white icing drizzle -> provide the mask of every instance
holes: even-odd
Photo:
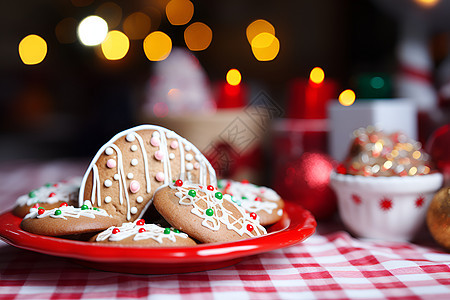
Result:
[[[68,202],[71,200],[75,200],[78,196],[79,188],[80,190],[81,177],[77,177],[63,182],[57,182],[55,187],[54,183],[49,186],[45,185],[36,189],[25,195],[18,197],[16,201],[16,205],[21,206],[30,206],[36,203],[46,203],[51,204],[59,202]],[[49,195],[53,193],[52,197]]]
[[[164,171],[164,186],[169,185],[173,180],[180,179],[184,179],[186,175],[185,155],[184,150],[186,147],[193,150],[195,154],[195,159],[199,160],[200,164],[200,172],[199,183],[206,185],[209,172],[209,184],[216,185],[216,179],[215,172],[211,165],[195,146],[175,133],[162,127],[151,125],[141,125],[121,132],[116,135],[98,151],[84,175],[80,189],[79,201],[80,207],[84,200],[90,200],[93,204],[98,199],[97,206],[101,206],[102,199],[100,195],[100,182],[99,173],[96,164],[100,156],[104,153],[110,155],[117,151],[117,174],[114,175],[114,179],[119,181],[119,200],[121,205],[125,205],[123,197],[125,193],[127,209],[127,218],[129,221],[131,217],[130,206],[130,200],[126,183],[126,175],[124,172],[123,158],[121,151],[114,143],[121,137],[125,136],[128,142],[132,142],[137,138],[142,151],[144,168],[146,173],[147,189],[147,193],[151,193],[151,184],[149,170],[150,170],[148,156],[143,138],[136,132],[140,130],[153,130],[152,136],[160,139],[160,144],[159,149],[164,155],[162,160]],[[180,178],[172,178],[172,172],[169,157],[167,138],[175,138],[179,144],[180,158]],[[85,186],[88,176],[92,171],[93,185],[92,192],[89,199],[84,199]],[[150,200],[140,213],[141,217],[151,203]],[[132,165],[136,165],[140,162],[135,157],[131,162]],[[135,199],[139,203],[143,202],[143,197]]]
[[[220,185],[223,185],[222,192],[231,194],[235,199],[239,199],[241,206],[245,209],[250,212],[257,212],[262,210],[270,214],[276,209],[277,209],[279,204],[275,203],[281,199],[277,193],[271,189],[266,187],[259,187],[253,184],[249,183],[243,183],[231,180],[220,180]],[[271,201],[258,201],[254,200],[258,197],[262,197]]]
[[[50,210],[45,210],[43,214],[39,214],[37,208],[30,209],[30,213],[25,216],[24,219],[33,218],[41,219],[47,217],[63,219],[67,220],[67,218],[78,218],[81,216],[92,218],[94,219],[96,216],[100,216],[111,217],[105,210],[97,208],[97,209],[88,208],[88,209],[75,208],[74,206],[62,206],[64,207],[54,208]],[[61,213],[58,215],[54,214],[58,209]]]
[[[177,233],[172,230],[167,234],[164,233],[165,228],[163,228],[155,224],[151,224],[137,225],[135,220],[135,222],[124,223],[119,227],[115,227],[113,226],[100,233],[96,238],[96,241],[102,241],[106,240],[113,241],[120,241],[129,237],[134,236],[132,240],[136,241],[150,239],[152,239],[161,244],[165,238],[172,242],[176,242],[176,237],[183,238],[188,238],[187,234],[181,232]],[[114,234],[113,230],[117,228],[121,231]],[[138,231],[142,228],[146,229],[143,233]]]
[[[211,191],[204,187],[201,190],[198,184],[184,183],[181,187],[173,185],[169,188],[176,189],[175,196],[179,198],[179,205],[189,205],[193,206],[191,212],[203,219],[202,225],[214,231],[218,231],[222,224],[226,226],[228,230],[233,230],[241,236],[245,234],[251,237],[262,235],[267,233],[264,227],[259,224],[259,219],[256,220],[252,219],[246,211],[232,202],[228,202],[235,207],[238,212],[237,216],[223,206],[223,197],[222,200],[215,197],[216,190]],[[190,190],[196,190],[196,195],[194,198],[188,194]],[[213,209],[213,214],[209,217],[206,212],[208,209]],[[248,223],[252,226],[254,230],[250,231],[247,228]],[[199,201],[203,203],[202,207],[198,205]],[[206,208],[201,208],[205,206],[206,204]]]

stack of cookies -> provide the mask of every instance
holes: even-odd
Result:
[[[213,167],[198,149],[188,141],[170,130],[155,125],[142,125],[119,133],[104,145],[93,158],[83,178],[46,185],[18,198],[14,214],[24,218],[21,224],[21,229],[37,234],[62,237],[112,245],[155,247],[162,246],[191,246],[201,243],[227,242],[260,236],[267,233],[265,226],[278,222],[283,214],[283,200],[271,189],[257,186],[247,182],[237,182],[230,180],[217,180]]]

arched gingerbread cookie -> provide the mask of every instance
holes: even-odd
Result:
[[[255,213],[259,216],[261,225],[270,225],[279,221],[283,214],[284,202],[280,196],[273,190],[269,188],[255,185],[246,181],[239,182],[227,179],[220,179],[218,183],[219,190],[223,193],[232,195],[232,200],[242,207],[247,211],[251,213]]]
[[[91,238],[90,242],[97,242],[109,245],[120,246],[145,247],[168,247],[191,246],[195,246],[196,242],[183,233],[176,229],[172,228],[164,228],[154,224],[145,224],[145,220],[141,219],[134,222],[123,223],[121,226],[117,227],[113,226]]]
[[[184,183],[180,180],[176,180],[175,184],[163,188],[157,191],[154,198],[154,206],[163,217],[174,227],[184,231],[194,238],[204,243],[219,242],[226,242],[244,239],[263,235],[267,233],[264,227],[260,225],[259,220],[256,214],[251,215],[243,209],[231,201],[225,200],[230,195],[224,195],[213,187],[212,185],[204,186],[196,184]]]
[[[13,210],[13,214],[22,218],[27,215],[32,207],[39,208],[37,207],[42,207],[47,210],[58,207],[63,203],[67,203],[70,205],[78,205],[78,200],[81,177],[76,177],[69,180],[55,183],[48,183],[40,187],[29,192],[28,194],[20,196],[16,201],[16,205]]]
[[[59,236],[74,235],[101,231],[118,224],[117,219],[112,217],[103,209],[89,207],[85,204],[80,208],[76,208],[72,206],[67,206],[63,205],[60,207],[49,210],[46,210],[42,208],[32,208],[29,214],[25,216],[20,225],[23,230],[37,234],[49,236]]]
[[[150,205],[155,191],[162,186],[166,186],[178,179],[187,180],[205,185],[210,184],[216,184],[215,172],[211,165],[195,146],[175,133],[162,127],[153,125],[142,125],[124,131],[116,135],[99,150],[92,161],[82,180],[79,198],[79,206],[87,200],[91,202],[93,206],[102,208],[123,222],[132,221],[141,218],[146,209]]]

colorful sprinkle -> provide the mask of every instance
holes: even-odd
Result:
[[[181,232],[177,229],[172,230],[175,232],[173,233],[177,233],[177,234]]]
[[[141,219],[137,221],[136,224],[137,225],[141,226],[145,224],[145,220],[143,219]]]
[[[254,228],[253,225],[249,224],[247,224],[247,227],[246,227],[249,232],[253,231]]]
[[[53,191],[52,193],[50,193],[48,197],[50,198],[55,196],[56,195]]]
[[[170,228],[165,228],[164,230],[164,234],[170,234]]]
[[[48,188],[51,187],[52,184],[50,183],[46,183],[44,186]]]
[[[45,209],[41,207],[39,207],[38,212],[39,215],[41,215],[45,213]]]
[[[112,230],[112,234],[116,234],[120,232],[120,229],[119,228],[115,228]]]
[[[140,233],[146,232],[146,229],[145,228],[141,228],[137,231]]]
[[[33,205],[32,208],[37,209],[39,208],[39,204],[37,203]]]
[[[243,184],[247,184],[250,182],[247,180],[242,180],[241,183]]]
[[[175,181],[175,185],[179,187],[181,187],[183,185],[183,181],[179,179]]]
[[[254,220],[258,219],[257,218],[257,214],[253,212],[251,214],[250,212],[250,217]]]
[[[61,213],[61,210],[57,209],[58,210],[55,210],[54,214],[57,215],[61,215],[62,211]]]
[[[28,195],[30,197],[28,198],[32,198],[36,197],[36,193],[33,189],[33,191],[30,191]]]
[[[223,194],[220,192],[216,192],[215,195],[216,198],[220,200],[223,198]]]
[[[85,204],[81,206],[81,210],[88,210],[89,209],[88,205]]]
[[[188,191],[188,195],[192,197],[195,197],[196,195],[196,191],[192,189]]]
[[[260,201],[262,201],[260,197],[255,197],[254,201],[262,202]]]
[[[208,185],[207,188],[208,190],[213,191],[214,191],[214,187],[212,185]]]
[[[65,202],[64,202],[60,204],[60,207],[66,207],[69,205]]]
[[[214,213],[213,209],[209,208],[208,208],[205,213],[206,213],[207,216],[212,216]]]

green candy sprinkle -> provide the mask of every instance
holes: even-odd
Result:
[[[212,216],[214,213],[213,209],[210,208],[206,210],[206,215],[208,216]]]
[[[81,210],[86,210],[90,208],[86,205],[82,205],[81,208]]]
[[[93,207],[93,210],[99,211],[100,209],[96,207]]]
[[[177,229],[172,230],[175,232],[173,233],[179,233],[181,232]]]
[[[55,211],[54,214],[57,215],[61,215],[62,211],[61,213],[61,209],[60,211],[59,209]]]
[[[188,195],[192,197],[195,197],[196,195],[196,191],[191,189],[190,191],[189,189]]]
[[[165,228],[164,230],[164,234],[170,234],[170,228]]]
[[[220,200],[223,198],[223,194],[220,192],[216,192],[215,195],[216,198]]]
[[[49,186],[50,188],[52,184],[50,183],[46,183],[44,186],[48,188]]]
[[[248,198],[244,196],[242,196],[243,201],[244,200],[247,200]]]
[[[28,195],[30,197],[28,198],[32,198],[36,197],[36,193],[33,189],[33,191],[30,191]]]

